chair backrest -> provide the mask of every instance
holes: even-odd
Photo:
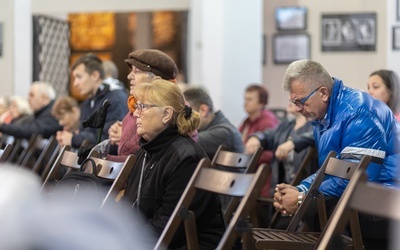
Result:
[[[315,249],[328,249],[333,239],[337,239],[334,235],[339,235],[343,233],[349,222],[354,246],[362,250],[363,245],[358,217],[358,212],[373,215],[390,219],[394,222],[400,223],[400,190],[391,188],[385,187],[376,183],[369,182],[366,173],[360,169],[353,177],[330,218],[327,226],[316,244]]]
[[[247,224],[246,220],[251,210],[256,205],[256,198],[260,196],[261,189],[267,177],[265,173],[266,168],[262,166],[254,173],[237,173],[210,168],[211,165],[209,160],[204,157],[199,163],[168,222],[157,243],[155,249],[162,249],[166,246],[168,246],[182,221],[184,224],[188,249],[198,248],[198,244],[195,225],[195,216],[193,212],[188,209],[196,193],[196,190],[204,190],[209,192],[242,198],[235,213],[226,230],[217,249],[228,249],[232,247],[236,239],[241,236],[243,232],[238,232],[237,224],[246,224],[248,229],[247,232],[251,236],[251,226]]]
[[[344,179],[350,180],[357,169],[362,169],[364,172],[371,160],[371,156],[364,156],[360,161],[356,162],[349,161],[345,159],[337,159],[335,151],[331,151],[326,158],[322,166],[319,170],[313,182],[310,187],[308,192],[304,200],[299,207],[296,212],[287,228],[288,231],[295,231],[297,228],[305,213],[313,199],[317,199],[318,209],[318,213],[320,224],[321,230],[323,230],[327,223],[327,216],[325,206],[325,202],[322,195],[318,190],[323,181],[327,175],[338,177]]]
[[[285,119],[287,116],[287,110],[284,108],[269,108],[270,111],[274,113],[277,118],[281,121]]]
[[[228,151],[224,145],[220,145],[217,150],[211,162],[211,168],[219,168],[223,170],[227,169],[227,170],[231,169],[233,171],[238,171],[251,173],[255,172],[258,165],[259,160],[263,151],[263,147],[259,147],[256,152],[252,154],[240,153]]]
[[[129,155],[125,161],[126,162],[116,162],[103,159],[95,157],[90,157],[96,163],[97,171],[97,176],[103,179],[112,181],[112,184],[105,197],[101,204],[101,208],[107,206],[111,206],[114,202],[117,195],[120,190],[122,190],[125,183],[129,175],[132,170],[136,160],[136,155]]]
[[[56,180],[61,178],[60,174],[60,170],[64,167],[68,169],[73,169],[77,170],[80,169],[80,165],[77,162],[79,158],[76,152],[71,151],[71,147],[69,146],[63,146],[58,154],[58,155],[43,183],[42,187],[42,191],[50,181]]]
[[[8,158],[11,152],[13,147],[12,144],[6,144],[4,148],[2,149],[0,149],[0,162],[4,162],[7,161]]]
[[[32,135],[29,140],[20,138],[16,138],[12,136],[8,136],[8,140],[13,146],[13,148],[7,161],[13,163],[19,164],[22,160],[23,157],[26,153],[30,145],[32,145],[36,137],[36,135]]]
[[[58,144],[56,139],[55,136],[51,136],[49,139],[39,138],[41,139],[36,141],[36,146],[37,147],[32,150],[31,154],[32,164],[34,165],[30,165],[29,166],[27,162],[25,166],[31,168],[33,172],[40,174],[42,174],[46,167],[50,165],[54,162],[55,158],[53,157],[52,157],[56,151],[58,147]],[[38,152],[40,152],[39,154],[35,156]]]

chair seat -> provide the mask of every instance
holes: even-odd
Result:
[[[307,249],[313,249],[321,234],[322,233],[316,232],[290,232],[285,230],[281,230],[260,228],[252,228],[253,236],[255,243],[256,249],[294,249],[298,250]],[[343,242],[346,247],[347,244],[347,249],[353,249],[352,239],[346,236],[342,235],[341,237]]]

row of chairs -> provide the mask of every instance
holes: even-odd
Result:
[[[29,140],[25,139],[19,139],[12,136],[7,135],[3,135],[0,141],[0,147],[3,151],[2,156],[3,162],[8,162],[31,169],[33,172],[39,174],[43,180],[48,173],[59,151],[58,144],[54,136],[53,136],[48,139],[46,139],[39,135],[32,135]]]
[[[363,245],[357,211],[400,220],[398,212],[400,208],[400,191],[386,188],[382,186],[368,182],[365,171],[371,159],[371,156],[364,156],[360,162],[356,163],[336,158],[336,154],[332,151],[326,159],[308,193],[295,214],[286,230],[281,230],[269,228],[254,228],[252,214],[268,171],[266,166],[262,166],[252,173],[235,173],[213,169],[209,161],[204,159],[200,162],[193,176],[185,190],[169,221],[157,243],[156,249],[162,249],[169,244],[178,227],[182,222],[185,227],[188,249],[197,249],[198,247],[195,231],[195,216],[189,208],[190,202],[197,190],[203,190],[220,194],[232,196],[230,205],[235,207],[228,208],[225,217],[230,217],[227,228],[219,244],[217,249],[231,249],[238,238],[241,238],[242,249],[333,249],[332,239],[339,239],[346,247],[340,249],[363,249]],[[328,221],[326,212],[324,198],[318,189],[327,174],[350,180],[335,209]],[[318,212],[322,233],[310,232],[303,232],[298,230],[301,221],[312,200],[316,200],[318,205]],[[352,238],[344,235],[344,231],[349,221]],[[382,211],[381,204],[388,204],[393,205]],[[371,202],[370,197],[374,197],[377,201]]]
[[[360,211],[368,213],[376,213],[372,205],[380,204],[377,202],[369,203],[365,196],[369,197],[372,192],[377,194],[382,192],[389,195],[390,204],[399,207],[398,203],[392,203],[400,198],[398,190],[388,190],[366,182],[365,170],[370,161],[370,157],[366,156],[358,163],[341,160],[336,158],[333,152],[329,154],[303,202],[299,207],[286,230],[279,230],[271,228],[258,228],[258,220],[255,208],[258,202],[263,201],[259,196],[264,183],[271,170],[267,165],[256,166],[263,148],[261,148],[253,155],[233,153],[220,146],[214,158],[211,162],[207,159],[201,160],[157,244],[156,249],[161,249],[168,245],[179,225],[183,222],[186,228],[188,249],[197,249],[197,241],[195,231],[195,215],[189,210],[190,202],[198,189],[214,192],[221,195],[232,197],[225,213],[225,219],[227,223],[227,229],[217,249],[230,249],[239,237],[245,249],[328,249],[331,240],[334,236],[343,232],[349,218],[352,238],[342,235],[341,238],[349,249],[362,249],[362,239],[356,211]],[[102,203],[102,207],[114,203],[117,194],[123,187],[133,166],[136,159],[133,155],[122,163],[109,161],[90,155],[95,162],[97,167],[98,176],[105,179],[114,180]],[[331,175],[350,180],[350,181],[335,210],[328,221],[323,196],[318,189],[326,175]],[[61,167],[76,169],[80,167],[77,163],[78,158],[76,153],[71,151],[69,147],[64,147],[60,150],[52,150],[57,152],[56,157],[45,175],[42,190],[52,181],[56,179]],[[319,219],[322,233],[301,232],[298,228],[304,214],[312,200],[317,200]],[[392,207],[387,211],[382,212],[380,205],[376,215],[389,217],[399,220],[399,216]],[[10,143],[0,151],[0,161],[5,161],[10,154],[12,147]],[[307,163],[309,157],[314,153],[311,149],[303,163]],[[223,171],[219,169],[221,166],[235,171]],[[384,199],[387,195],[374,196],[374,198]],[[55,153],[53,152],[46,157],[54,157]],[[42,147],[41,157],[44,151],[46,147]],[[293,182],[299,181],[300,177]],[[24,153],[28,154],[29,150]]]

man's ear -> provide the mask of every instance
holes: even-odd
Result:
[[[98,80],[96,79],[100,79],[100,72],[96,70],[94,70],[90,75],[93,79]]]
[[[169,122],[173,117],[173,108],[169,106],[165,107],[165,108],[163,112],[162,122],[165,124]]]
[[[207,105],[203,104],[202,103],[199,107],[199,111],[200,115],[204,117],[208,115],[209,111],[209,107]]]
[[[322,100],[325,102],[327,102],[329,100],[330,92],[326,87],[321,87],[320,92],[322,96]]]

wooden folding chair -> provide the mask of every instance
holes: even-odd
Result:
[[[258,148],[255,153],[252,154],[240,153],[228,151],[224,145],[220,145],[217,150],[211,162],[211,167],[235,172],[239,172],[254,173],[258,165],[259,160],[264,149],[261,147]]]
[[[6,162],[12,150],[12,144],[6,144],[4,148],[2,149],[0,149],[0,162]]]
[[[260,147],[252,154],[234,152],[226,150],[226,148],[224,145],[220,145],[217,150],[211,162],[211,167],[214,168],[226,171],[234,172],[251,173],[255,173],[258,166],[258,163],[263,151],[263,147]],[[233,213],[236,209],[239,203],[240,198],[233,198],[222,195],[220,195],[221,205],[223,210],[225,221],[228,225],[233,215]],[[255,227],[259,227],[259,221],[256,209],[252,213],[253,222]],[[269,176],[271,172],[271,167],[266,165],[264,166],[267,170],[266,175]]]
[[[210,161],[204,157],[199,163],[180,200],[170,218],[156,245],[155,249],[162,249],[169,245],[179,226],[183,222],[185,229],[187,243],[188,249],[198,249],[198,243],[196,229],[195,216],[193,212],[189,210],[191,202],[195,195],[197,190],[203,190],[209,192],[237,197],[241,197],[240,203],[223,236],[217,248],[218,249],[231,249],[237,238],[241,236],[245,245],[252,245],[251,232],[251,227],[247,220],[249,214],[252,208],[256,203],[256,198],[260,195],[261,189],[267,177],[265,173],[266,167],[260,167],[254,174],[236,173],[210,168]]]
[[[48,139],[43,138],[41,135],[37,135],[27,149],[24,155],[20,158],[18,163],[22,166],[32,170],[34,173],[41,174],[43,170],[47,164],[52,164],[53,159],[51,157],[58,145],[55,136],[52,136]]]
[[[390,219],[394,222],[400,223],[400,190],[386,187],[375,183],[369,182],[366,174],[362,171],[358,171],[348,185],[348,187],[342,197],[340,202],[335,209],[329,220],[327,225],[317,243],[315,249],[322,250],[327,249],[331,249],[333,239],[338,239],[334,236],[340,235],[344,232],[348,222],[350,225],[351,233],[354,243],[356,249],[363,249],[363,245],[360,227],[358,219],[358,212],[360,212],[385,218]]]
[[[115,200],[119,191],[121,191],[128,178],[128,177],[132,170],[136,160],[136,155],[129,155],[125,161],[126,162],[116,162],[103,159],[95,157],[89,157],[95,161],[97,169],[97,176],[105,180],[112,181],[112,184],[105,197],[101,204],[101,208],[105,207],[109,207],[116,202]]]
[[[42,186],[41,190],[43,191],[49,183],[54,181],[54,182],[62,178],[62,172],[60,175],[62,168],[79,170],[80,166],[77,162],[79,158],[76,152],[71,151],[71,147],[69,146],[63,146],[58,154],[58,155],[43,183]]]
[[[20,164],[29,147],[33,144],[36,137],[36,135],[32,135],[29,140],[20,138],[16,138],[12,136],[9,136],[7,140],[12,141],[13,148],[7,161],[13,163]]]
[[[318,207],[318,215],[320,223],[321,231],[325,228],[327,221],[327,217],[324,198],[322,194],[317,190],[327,175],[334,176],[345,179],[350,180],[355,172],[359,169],[365,171],[371,160],[371,156],[365,156],[358,162],[352,162],[335,158],[335,152],[331,151],[325,160],[309,190],[304,200],[298,208],[286,230],[271,229],[257,228],[253,228],[253,236],[255,240],[255,245],[257,249],[294,249],[298,250],[303,249],[308,249],[313,248],[321,234],[320,233],[300,232],[296,231],[302,219],[312,200],[316,199]],[[350,248],[353,249],[352,241],[350,238],[342,236]],[[350,187],[348,185],[345,190]]]

